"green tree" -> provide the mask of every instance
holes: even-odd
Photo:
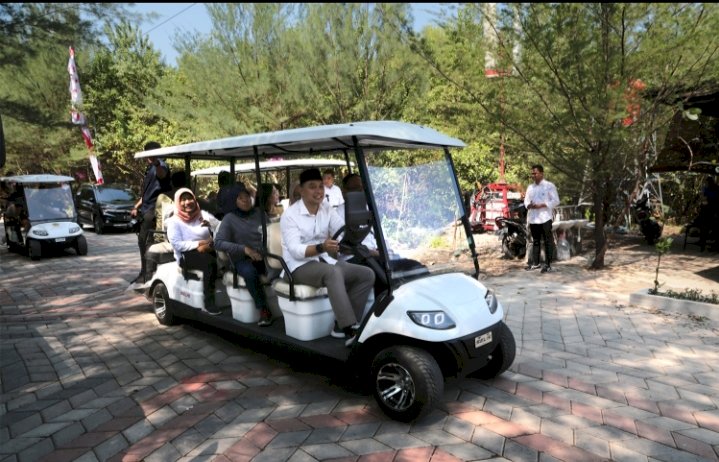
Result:
[[[138,28],[123,20],[118,25],[105,28],[108,46],[98,50],[90,64],[84,86],[85,98],[84,112],[90,117],[96,133],[96,150],[103,162],[103,174],[115,180],[133,177],[138,182],[144,171],[141,164],[133,159],[133,154],[141,149],[147,141],[154,140],[164,144],[173,144],[175,140],[170,132],[170,125],[150,105],[154,97],[157,86],[166,69],[160,60],[160,55]]]
[[[653,159],[672,111],[658,102],[681,83],[688,85],[717,76],[717,6],[706,4],[530,4],[505,5],[495,19],[474,5],[465,5],[459,14],[456,28],[467,33],[455,33],[451,23],[446,29],[452,47],[462,52],[449,60],[432,52],[427,43],[403,28],[414,47],[432,66],[445,83],[454,87],[475,107],[475,118],[499,123],[507,133],[507,144],[513,152],[526,153],[528,162],[541,161],[550,167],[562,197],[577,199],[584,195],[594,204],[596,253],[592,267],[602,268],[608,245],[605,225],[614,223],[623,212]],[[500,70],[510,71],[499,89],[489,87],[477,70],[480,53],[493,50]],[[642,112],[638,119],[626,124],[632,96],[638,101],[643,97]],[[647,99],[649,92],[642,93],[637,81],[654,90],[655,98]],[[490,24],[488,28],[477,26],[483,20]],[[488,31],[496,32],[497,40]]]
[[[67,67],[69,45],[85,48],[99,42],[98,24],[112,20],[125,11],[121,4],[5,3],[0,5],[0,78],[4,84],[0,87],[0,111],[3,115],[4,131],[8,158],[6,168],[19,173],[43,171],[69,174],[71,167],[87,155],[78,127],[71,124],[69,114],[70,109],[69,78]]]

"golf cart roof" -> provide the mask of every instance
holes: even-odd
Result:
[[[305,169],[314,167],[318,168],[327,167],[343,167],[347,165],[347,162],[343,160],[313,158],[304,158],[300,159],[280,160],[271,160],[259,162],[260,171],[279,170],[287,168]],[[192,171],[191,176],[216,176],[222,171],[230,172],[230,165],[223,165]],[[254,161],[235,165],[235,173],[241,173],[254,172],[256,166]],[[350,165],[355,165],[351,161]]]
[[[232,157],[241,158],[250,158],[254,156],[254,148],[257,147],[259,154],[266,156],[280,156],[289,154],[341,152],[353,148],[353,138],[356,138],[359,145],[366,149],[408,149],[452,147],[465,147],[461,140],[447,136],[428,127],[396,121],[366,121],[359,122],[302,128],[238,136],[155,149],[136,153],[135,158],[157,157],[170,158],[183,158],[188,155],[198,159],[207,159]]]
[[[34,183],[58,183],[75,181],[73,177],[60,175],[48,174],[33,174],[31,175],[20,175],[4,177],[0,177],[0,181],[5,181],[23,184]]]

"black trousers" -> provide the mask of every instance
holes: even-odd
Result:
[[[529,224],[533,243],[532,250],[532,261],[528,263],[531,265],[538,265],[540,261],[541,245],[541,240],[544,239],[545,249],[545,265],[550,266],[551,264],[554,250],[554,241],[552,231],[552,219],[542,224]]]
[[[184,270],[198,270],[202,271],[203,277],[203,288],[205,296],[214,295],[215,286],[218,270],[216,256],[214,252],[202,253],[196,250],[192,250],[183,253],[183,258],[184,262],[182,266]]]
[[[155,229],[156,224],[155,219],[154,207],[143,214],[138,235],[138,246],[140,251],[141,263],[141,274],[146,274],[146,251],[150,244],[148,242],[150,231]]]

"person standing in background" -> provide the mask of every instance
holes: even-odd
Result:
[[[336,210],[340,205],[344,204],[344,199],[341,188],[334,184],[335,175],[332,169],[326,169],[322,176],[325,192],[325,199],[328,204]]]
[[[545,249],[545,261],[540,272],[544,273],[552,271],[551,265],[554,248],[554,242],[552,232],[553,211],[560,203],[557,190],[554,184],[544,179],[544,170],[542,165],[536,164],[531,167],[531,175],[534,181],[527,189],[524,201],[527,212],[527,221],[529,225],[533,243],[531,260],[525,269],[532,270],[540,267],[541,240],[544,239]]]
[[[142,193],[140,198],[131,211],[131,217],[140,220],[140,226],[138,234],[138,245],[140,253],[141,263],[141,269],[139,274],[131,283],[145,283],[146,267],[145,255],[148,244],[148,236],[151,230],[154,230],[156,226],[155,219],[155,208],[157,197],[162,193],[172,190],[170,171],[164,160],[158,157],[146,157],[147,166],[142,186]],[[145,144],[144,150],[147,151],[158,149],[162,146],[159,143],[152,141]]]

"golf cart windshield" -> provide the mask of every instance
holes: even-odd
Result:
[[[32,221],[74,221],[76,217],[72,194],[69,184],[65,183],[24,183],[24,193],[27,205],[28,218]]]
[[[377,206],[377,215],[384,237],[390,261],[391,277],[397,279],[425,274],[460,271],[470,274],[473,270],[473,263],[467,237],[461,222],[464,210],[456,185],[450,160],[441,150],[404,152],[400,155],[366,155],[370,182]]]

